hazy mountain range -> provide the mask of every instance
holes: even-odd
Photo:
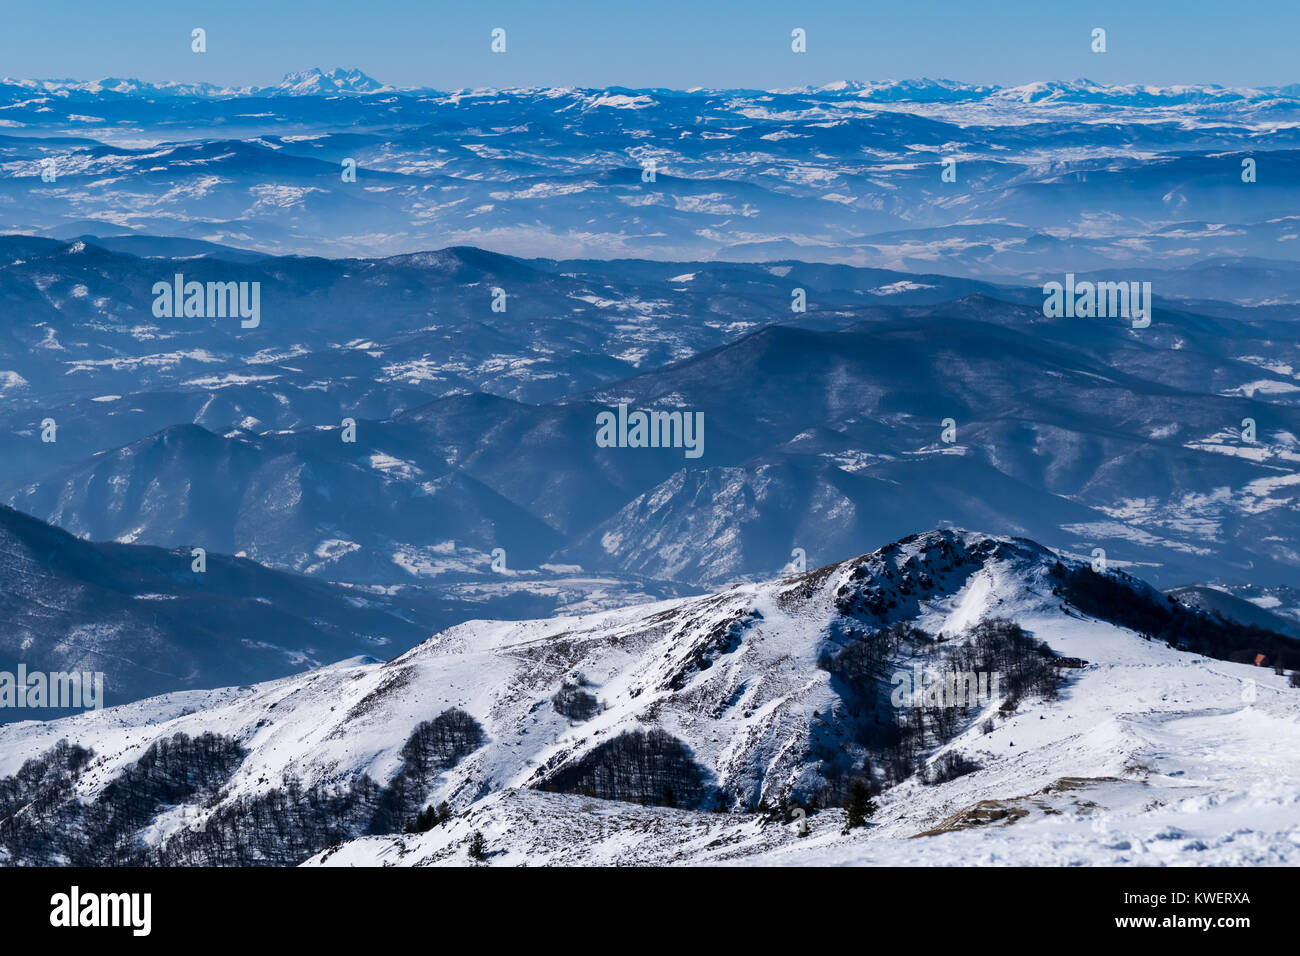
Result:
[[[351,69],[292,73],[277,85],[236,90],[120,79],[93,81],[5,81],[0,90],[0,229],[66,238],[83,234],[176,235],[276,253],[374,256],[462,244],[529,256],[829,261],[921,272],[1041,279],[1044,272],[1168,267],[1211,256],[1293,261],[1300,88],[1108,87],[1083,81],[1004,88],[937,81],[838,84],[801,90],[396,90]],[[1237,283],[1234,294],[1270,302],[1273,293]],[[1254,182],[1242,182],[1244,160],[1255,161]],[[343,163],[356,162],[356,181],[343,181]],[[1282,301],[1296,301],[1293,278]]]
[[[921,103],[1007,101],[1019,104],[1047,101],[1109,105],[1154,106],[1162,105],[1182,107],[1237,103],[1278,103],[1300,98],[1300,84],[1257,87],[1235,87],[1216,84],[1184,84],[1165,87],[1139,84],[1105,85],[1088,80],[1037,82],[1012,87],[924,78],[880,81],[838,81],[817,86],[773,92],[836,94],[871,101]],[[353,94],[396,93],[407,95],[449,93],[429,87],[398,87],[383,83],[354,68],[330,68],[287,72],[279,82],[270,85],[233,87],[204,83],[167,82],[155,83],[133,78],[106,77],[97,80],[0,78],[0,88],[15,95],[17,91],[37,91],[67,98],[105,99],[116,96],[150,98],[173,96],[216,97],[222,98],[279,95],[313,96]],[[726,90],[676,90],[658,89],[654,92],[685,95]]]
[[[916,527],[990,523],[1083,556],[1098,548],[1163,584],[1286,585],[1295,579],[1300,346],[1293,325],[1272,310],[1213,304],[1200,313],[1160,301],[1146,330],[1115,319],[1044,318],[1041,291],[825,265],[522,261],[466,248],[379,260],[143,258],[84,242],[7,239],[0,300],[28,321],[9,325],[0,356],[6,399],[0,489],[12,505],[84,537],[242,554],[271,566],[365,584],[434,583],[449,570],[489,575],[494,548],[518,571],[560,566],[693,587],[779,571],[800,548],[811,561]],[[229,318],[154,319],[150,286],[179,272],[195,279],[261,283],[264,319],[255,330]],[[679,449],[602,449],[596,442],[597,415],[620,406],[704,414],[704,453],[693,459]],[[809,310],[791,312],[791,289],[803,289]],[[44,420],[57,422],[57,441],[41,441]],[[492,311],[493,289],[504,291],[505,312]],[[344,419],[355,421],[355,441],[344,441]]]

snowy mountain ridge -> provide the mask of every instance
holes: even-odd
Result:
[[[1086,852],[1127,860],[1151,843],[1149,862],[1195,859],[1282,862],[1300,855],[1300,797],[1292,754],[1300,744],[1300,693],[1268,670],[1185,653],[1073,606],[1081,580],[1149,613],[1174,602],[1122,574],[1097,575],[1026,540],[938,530],[902,540],[868,555],[772,582],[597,614],[526,622],[468,621],[385,663],[345,662],[258,686],[174,694],[60,721],[0,727],[0,776],[14,775],[28,760],[68,761],[67,797],[38,812],[32,790],[0,807],[0,814],[38,827],[40,813],[61,812],[78,842],[51,849],[10,836],[3,851],[10,862],[75,862],[113,835],[117,861],[250,862],[405,863],[465,862],[463,840],[477,828],[501,862],[726,862],[902,859],[930,863],[958,842],[969,852],[1033,853],[1040,862]],[[1016,667],[1087,661],[1041,694],[1031,686],[952,714],[948,730],[923,725],[912,764],[890,730],[895,716],[882,707],[893,671],[968,661],[991,618],[1012,621],[1034,638]],[[870,827],[840,835],[842,793],[853,779],[870,779],[882,807]],[[812,840],[764,820],[763,811],[787,800],[814,808]],[[406,819],[445,800],[454,816],[424,833],[398,835]],[[167,752],[201,741],[205,760],[187,759],[181,782],[168,775]],[[50,756],[65,737],[94,754]],[[1247,829],[1221,825],[1227,812],[1253,822]],[[1198,835],[1200,813],[1215,814],[1215,826]],[[934,831],[923,845],[901,838]],[[1185,623],[1210,617],[1184,608]],[[574,840],[573,827],[599,830]],[[30,763],[21,778],[40,778]]]
[[[220,98],[287,95],[312,96],[393,92],[394,88],[378,82],[358,69],[335,68],[327,70],[316,68],[288,72],[278,83],[260,87],[253,86],[233,87],[203,82],[150,82],[134,78],[105,77],[97,80],[0,78],[0,88],[9,87],[64,96],[100,96],[114,94],[125,97],[169,98],[173,97]]]
[[[728,92],[753,93],[811,93],[840,95],[868,101],[927,103],[950,102],[1011,101],[1023,103],[1088,103],[1135,106],[1192,105],[1296,99],[1300,94],[1300,84],[1255,87],[1208,84],[1105,84],[1082,78],[1070,81],[1039,81],[1009,86],[922,77],[878,80],[842,80],[791,89],[764,90],[711,88],[674,91],[657,88],[610,88],[613,93],[690,94]],[[382,93],[434,96],[501,93],[557,95],[599,92],[591,88],[524,87],[503,89],[440,89],[428,86],[395,86],[376,80],[358,68],[311,68],[287,72],[277,84],[233,86],[197,81],[150,82],[136,78],[106,77],[93,80],[0,77],[0,86],[65,96],[115,94],[122,96],[224,98],[284,95],[305,96]]]

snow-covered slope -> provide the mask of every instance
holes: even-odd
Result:
[[[465,839],[477,829],[488,839],[489,860],[511,863],[721,862],[1292,862],[1300,860],[1300,691],[1269,670],[1200,657],[1083,613],[1070,603],[1070,582],[1087,571],[1028,541],[943,530],[905,539],[869,555],[770,583],[738,586],[720,593],[553,621],[459,624],[387,664],[344,663],[256,687],[177,694],[64,720],[0,727],[0,776],[8,776],[64,738],[90,750],[64,799],[71,828],[99,839],[94,807],[126,828],[163,862],[270,860],[354,864],[465,862]],[[895,718],[859,685],[844,656],[879,648],[868,682],[888,700],[892,672],[955,661],[989,618],[1010,618],[1057,654],[1090,662],[1069,668],[1056,693],[1006,692],[959,712],[950,737],[924,736],[918,765],[899,772],[897,747],[880,727]],[[229,771],[154,792],[122,811],[120,780],[131,775],[158,782],[157,742],[208,732],[229,740]],[[783,800],[837,806],[850,778],[873,781],[880,809],[869,827],[841,835],[842,810],[812,812],[808,837],[754,812]],[[308,817],[293,820],[319,830],[287,856],[256,841],[275,841],[281,805],[352,821],[350,833]],[[596,798],[620,787],[607,773],[615,741],[639,740],[642,769],[626,771],[624,802]],[[394,835],[401,818],[445,800],[457,815],[422,834]],[[1121,574],[1105,577],[1129,601],[1174,607],[1166,597]],[[451,728],[463,733],[426,766],[412,741]],[[957,752],[982,768],[929,786],[946,754]],[[591,694],[595,707],[557,712],[557,692]],[[9,844],[7,854],[29,863],[34,850]],[[672,783],[676,799],[659,799],[664,780]],[[5,813],[34,813],[11,802]]]

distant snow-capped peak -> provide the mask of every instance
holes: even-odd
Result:
[[[322,95],[355,94],[392,91],[394,88],[378,81],[358,69],[336,68],[326,70],[318,68],[289,72],[275,85],[260,87],[232,87],[203,82],[183,82],[171,81],[155,83],[133,78],[108,77],[96,80],[82,80],[63,78],[38,80],[3,77],[0,84],[59,95],[78,94],[100,95],[107,94],[142,97],[218,97],[248,95]]]
[[[842,80],[789,92],[835,94],[872,101],[899,102],[983,101],[1043,104],[1059,103],[1140,106],[1164,106],[1241,101],[1250,102],[1280,98],[1295,98],[1297,86],[1256,88],[1201,84],[1162,86],[1138,84],[1114,85],[1094,82],[1085,78],[1065,81],[1036,81],[1010,87],[967,83],[946,79],[923,78],[863,82]]]
[[[775,94],[816,95],[884,103],[923,103],[1058,104],[1139,107],[1259,102],[1300,99],[1300,84],[1277,87],[1230,87],[1214,84],[1156,86],[1139,84],[1109,85],[1085,79],[1038,81],[1012,86],[967,83],[949,79],[919,78],[898,80],[838,80],[821,85],[764,91]],[[415,95],[508,95],[550,98],[561,96],[590,97],[613,93],[633,99],[671,95],[708,95],[739,91],[722,89],[677,91],[660,89],[586,88],[578,89],[542,87],[442,91],[429,87],[397,87],[378,81],[358,69],[314,68],[288,73],[274,85],[233,87],[201,82],[170,81],[154,83],[132,78],[105,78],[97,80],[0,78],[0,86],[60,96],[95,97],[108,94],[130,97],[325,96],[400,92]]]
[[[348,69],[336,68],[325,71],[317,68],[287,73],[279,83],[272,87],[265,88],[261,91],[270,94],[315,95],[345,93],[369,93],[393,90],[393,88],[379,82],[358,69]]]

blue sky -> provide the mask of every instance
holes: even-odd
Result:
[[[1005,84],[1084,77],[1101,82],[1280,84],[1300,81],[1295,45],[1300,32],[1300,4],[1293,0],[1132,0],[963,2],[930,0],[766,2],[531,0],[363,0],[356,2],[287,3],[276,0],[165,3],[160,0],[10,0],[0,23],[0,73],[8,76],[97,78],[108,75],[260,85],[277,81],[285,72],[317,66],[354,66],[387,83],[445,88],[517,85],[779,87],[852,79],[935,77]],[[488,51],[491,28],[507,29],[508,52],[499,56]],[[208,32],[208,53],[190,53],[190,30],[198,25]],[[1088,47],[1094,26],[1107,29],[1109,52],[1095,55]],[[790,52],[790,30],[796,26],[808,31],[808,53]]]

